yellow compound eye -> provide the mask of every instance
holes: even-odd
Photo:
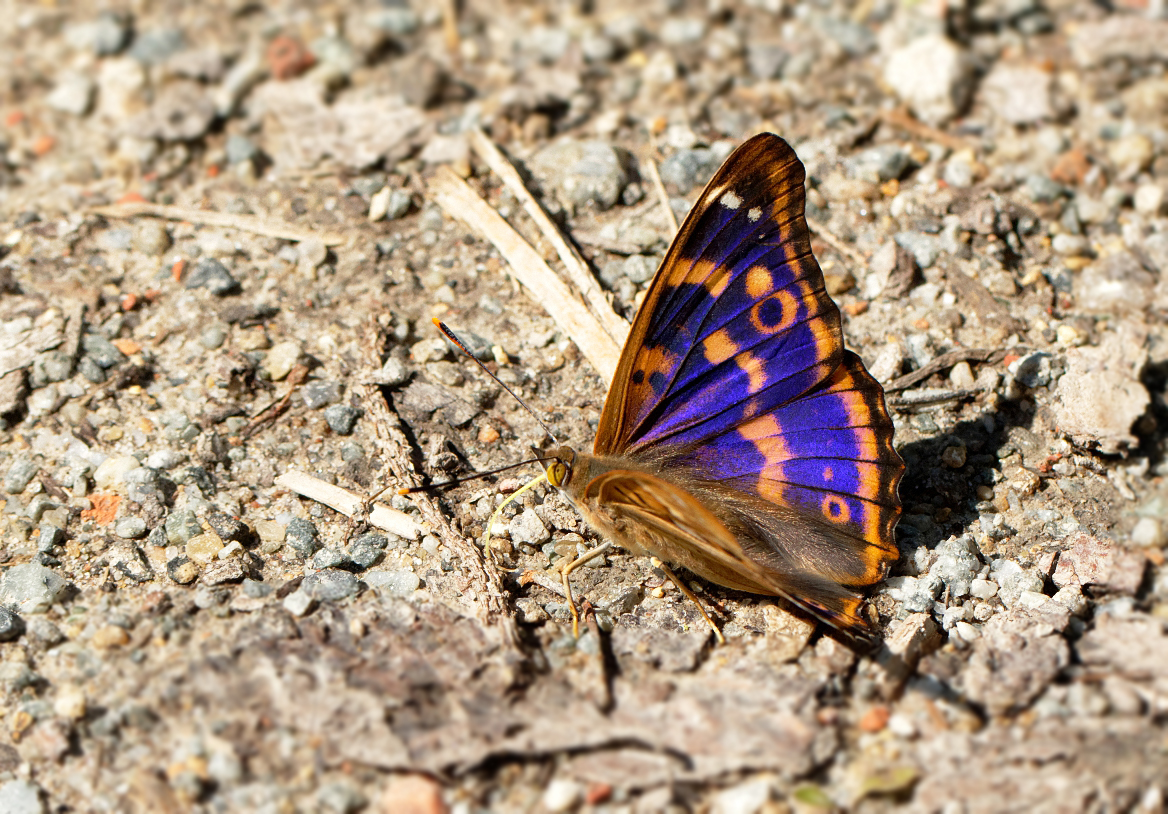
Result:
[[[563,462],[556,461],[548,466],[547,471],[547,476],[549,481],[555,488],[561,488],[566,479],[568,471],[566,466]]]

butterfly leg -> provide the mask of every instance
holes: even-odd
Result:
[[[613,547],[613,543],[607,542],[591,549],[572,561],[563,566],[561,570],[561,577],[572,620],[573,630],[573,635],[579,638],[579,615],[574,601],[569,578],[572,571],[591,560],[609,550]]]
[[[650,560],[654,566],[662,571],[676,586],[698,609],[702,617],[712,630],[718,643],[725,644],[725,639],[717,625],[709,616],[698,598],[670,568],[658,558],[654,557]]]

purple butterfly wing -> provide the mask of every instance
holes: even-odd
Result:
[[[844,350],[840,314],[826,290],[823,275],[813,255],[805,215],[804,167],[786,142],[771,133],[752,137],[732,154],[699,197],[653,281],[634,323],[601,417],[594,453],[661,459],[800,513],[853,554],[817,565],[814,551],[796,551],[795,538],[774,541],[777,562],[798,563],[808,573],[829,574],[837,584],[860,587],[878,582],[897,555],[892,533],[900,511],[897,489],[904,465],[892,446],[893,429],[880,388],[856,355]],[[845,617],[854,615],[859,598],[837,605]]]

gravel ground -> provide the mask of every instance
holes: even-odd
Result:
[[[965,4],[756,0],[526,3],[474,0],[446,18],[443,4],[141,3],[99,13],[85,4],[0,3],[0,493],[0,812],[721,812],[1162,812],[1168,787],[1168,467],[1164,458],[1168,359],[1168,11],[1161,0],[998,0]],[[493,245],[439,208],[427,184],[448,166],[549,258],[556,257],[514,197],[467,146],[478,126],[522,167],[545,207],[579,246],[621,315],[629,318],[673,233],[650,169],[657,162],[671,209],[681,214],[734,144],[763,129],[782,134],[806,162],[816,250],[845,319],[846,339],[887,387],[906,470],[899,564],[873,601],[889,644],[882,658],[861,657],[773,602],[701,585],[729,640],[717,647],[694,609],[650,562],[618,552],[580,570],[575,588],[596,610],[577,641],[552,567],[590,542],[590,534],[560,496],[537,490],[516,501],[490,558],[476,542],[487,517],[518,476],[391,502],[423,529],[412,538],[379,531],[280,487],[277,478],[296,469],[366,496],[415,474],[434,480],[513,463],[544,438],[535,422],[433,333],[430,317],[443,317],[572,444],[589,447],[605,392],[601,378],[538,302],[524,295]]]

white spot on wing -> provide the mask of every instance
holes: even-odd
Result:
[[[742,199],[732,191],[728,191],[723,194],[719,200],[720,204],[725,208],[733,210],[738,208],[742,204]]]
[[[761,218],[762,212],[761,208],[757,207],[752,207],[754,208],[749,209],[747,213],[748,219],[752,222],[757,222]]]

